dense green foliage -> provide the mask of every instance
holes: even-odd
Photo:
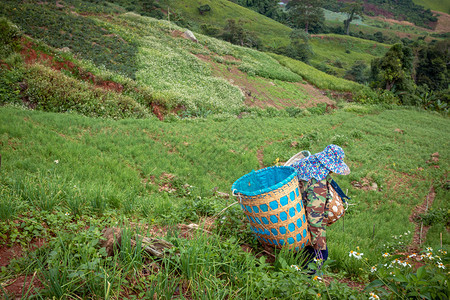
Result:
[[[16,1],[3,1],[0,4],[0,15],[6,16],[13,22],[20,25],[21,28],[25,33],[43,41],[53,47],[58,48],[68,47],[74,53],[87,60],[92,60],[95,64],[125,75],[134,78],[137,67],[135,62],[138,49],[135,41],[128,36],[122,34],[116,31],[107,23],[77,14],[68,7],[59,8],[53,3],[22,3],[18,6]]]
[[[425,45],[419,50],[418,57],[418,65],[416,68],[416,82],[418,85],[422,85],[426,84],[431,90],[443,90],[449,87],[450,83],[450,70],[449,66],[450,58],[450,40],[443,41],[430,45]]]
[[[443,112],[448,114],[450,102],[448,61],[449,61],[449,44],[447,40],[433,44],[415,46],[414,51],[409,47],[401,44],[394,45],[382,58],[374,59],[371,64],[371,86],[395,92],[399,97],[404,105],[419,105],[426,109],[431,109]],[[414,58],[414,52],[417,54]],[[415,58],[417,63],[413,62]]]
[[[412,83],[411,75],[413,64],[413,56],[411,48],[404,46],[401,44],[396,44],[385,54],[384,58],[374,59],[371,64],[371,70],[374,86],[378,88],[383,88],[387,90],[405,91],[409,90]]]
[[[300,28],[304,29],[306,33],[309,33],[309,27],[314,28],[315,33],[322,28],[324,23],[324,13],[322,7],[323,4],[322,1],[314,0],[290,0],[287,6],[291,20],[292,26],[296,28]]]

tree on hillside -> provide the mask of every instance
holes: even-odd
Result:
[[[322,27],[325,18],[324,13],[322,7],[322,0],[293,0],[288,3],[287,7],[289,11],[294,27],[299,28],[305,28],[305,32],[308,34],[311,27]]]
[[[357,0],[357,1],[345,3],[341,10],[341,12],[345,13],[347,15],[347,19],[345,20],[344,21],[344,28],[347,35],[349,35],[349,30],[350,24],[353,20],[358,19],[359,19],[362,14],[363,10],[363,3],[361,0]]]
[[[307,34],[302,30],[296,29],[291,32],[290,37],[290,45],[286,49],[286,55],[292,58],[303,61],[308,63],[310,58],[313,54],[312,49],[308,42],[309,42],[308,34]]]
[[[279,10],[278,0],[232,0],[232,2],[234,2],[244,7],[247,7],[257,12],[266,16],[271,17],[274,15],[277,10]]]
[[[413,66],[413,54],[411,48],[408,47],[401,44],[394,44],[387,52],[384,57],[372,60],[371,65],[372,86],[389,90],[393,90],[399,93],[404,92],[408,93],[413,92],[414,84],[411,77]]]
[[[418,52],[418,62],[416,72],[416,81],[417,85],[422,85],[426,84],[432,90],[443,90],[449,87],[450,83],[450,70],[448,67],[450,64],[450,40],[444,40],[432,45],[425,46]]]
[[[231,43],[236,44],[241,46],[252,47],[257,47],[259,43],[257,37],[253,33],[248,31],[243,27],[245,21],[239,20],[237,22],[233,19],[228,19],[226,24],[221,35],[222,39]]]

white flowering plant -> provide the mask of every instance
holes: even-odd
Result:
[[[407,255],[391,255],[388,253],[382,253],[381,258],[382,262],[369,268],[370,275],[369,278],[372,278],[372,282],[366,286],[366,290],[374,293],[377,297],[386,298],[409,298],[432,299],[449,299],[448,295],[449,287],[448,282],[449,274],[447,269],[450,261],[450,257],[445,249],[434,250],[428,246],[426,249],[418,253],[414,253]],[[380,299],[374,297],[370,299]]]

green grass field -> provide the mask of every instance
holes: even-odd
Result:
[[[260,14],[254,11],[245,8],[229,1],[223,0],[214,1],[208,0],[204,1],[196,0],[190,0],[186,1],[170,1],[167,5],[176,12],[179,12],[183,16],[200,24],[208,24],[222,29],[226,24],[228,19],[240,19],[244,21],[244,28],[257,34],[263,44],[274,48],[289,45],[289,38],[290,28]],[[211,11],[203,15],[199,15],[198,7],[207,4],[211,7]],[[163,5],[163,9],[167,9]]]
[[[414,0],[413,2],[416,4],[421,5],[432,10],[443,12],[449,14],[450,14],[450,4],[448,1],[444,0],[432,0],[434,1],[426,0]]]
[[[1,174],[0,226],[4,243],[19,242],[25,246],[39,237],[47,242],[39,251],[19,259],[0,272],[3,281],[13,280],[18,275],[35,273],[45,288],[38,293],[45,297],[103,297],[120,298],[126,295],[157,295],[166,299],[182,286],[184,295],[199,299],[197,287],[201,286],[211,296],[239,298],[255,297],[264,292],[283,298],[300,292],[297,288],[287,292],[278,285],[269,284],[277,275],[284,284],[304,287],[304,277],[292,276],[286,265],[299,262],[287,253],[277,254],[275,268],[242,251],[239,244],[257,245],[245,225],[240,207],[235,206],[226,211],[212,235],[198,236],[193,241],[176,236],[176,224],[196,222],[201,218],[214,216],[233,201],[214,196],[213,190],[229,193],[233,182],[253,169],[260,169],[257,152],[263,153],[263,164],[268,167],[278,160],[284,161],[301,149],[308,148],[314,153],[333,143],[343,146],[352,172],[349,176],[334,176],[341,186],[353,198],[344,220],[329,228],[328,241],[332,260],[330,276],[346,276],[365,283],[371,275],[369,267],[381,261],[382,252],[405,251],[415,227],[408,219],[415,207],[426,199],[431,185],[437,190],[436,205],[449,205],[441,199],[448,198],[448,191],[442,185],[449,166],[449,142],[442,133],[450,129],[449,119],[434,114],[404,109],[387,110],[377,107],[347,105],[333,114],[308,116],[299,118],[231,118],[224,120],[200,119],[165,122],[126,119],[119,121],[95,119],[77,115],[38,112],[9,107],[0,107],[0,149],[2,157]],[[182,255],[155,262],[163,267],[164,272],[141,275],[140,270],[154,260],[131,248],[124,248],[113,257],[107,258],[105,253],[97,252],[101,228],[105,226],[119,226],[132,232],[131,223],[161,227],[168,226],[175,229],[159,236],[176,244]],[[444,244],[448,247],[449,235],[438,226],[428,234],[426,246],[439,247],[439,234],[443,232]],[[332,295],[341,292],[344,298],[359,294],[340,284],[327,290]],[[353,182],[377,183],[379,191],[367,191],[355,188]],[[358,249],[367,260],[359,261],[348,256],[349,251]],[[303,291],[326,294],[325,286],[317,284]],[[431,165],[427,162],[435,151],[439,153],[439,162]],[[52,282],[52,276],[58,276],[59,282]],[[291,148],[295,140],[299,148]],[[396,237],[408,233],[399,241]],[[257,285],[262,279],[267,285]]]
[[[339,91],[350,91],[355,92],[359,90],[364,89],[364,86],[358,83],[333,76],[326,73],[318,70],[313,67],[306,64],[300,61],[295,60],[290,58],[273,54],[272,56],[279,60],[281,64],[289,68],[301,76],[306,80],[312,83],[316,86],[321,89]]]
[[[321,35],[323,34],[312,37],[311,41],[315,54],[311,61],[312,65],[324,64],[333,70],[341,77],[345,76],[345,71],[351,68],[356,61],[363,61],[370,66],[370,61],[373,59],[384,55],[390,47],[389,45],[352,37],[333,34]]]

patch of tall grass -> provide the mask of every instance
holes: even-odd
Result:
[[[374,58],[383,56],[386,53],[390,46],[386,44],[354,37],[334,34],[321,34],[310,39],[310,42],[313,48],[314,54],[310,62],[315,66],[322,64],[326,65],[342,77],[346,70],[350,69],[356,61],[363,61],[368,67]]]
[[[355,92],[359,90],[364,88],[364,86],[358,83],[340,78],[330,75],[318,70],[313,67],[306,64],[300,61],[296,60],[286,57],[274,54],[271,54],[271,56],[278,60],[281,64],[289,68],[294,72],[300,75],[306,80],[320,89],[324,89],[338,91],[348,91]]]
[[[74,79],[43,65],[36,64],[29,67],[26,71],[24,76],[28,86],[24,95],[31,106],[36,106],[36,109],[57,112],[77,112],[89,116],[96,116],[116,118],[135,117],[149,117],[148,109],[138,103],[130,97],[95,87],[88,83]]]

